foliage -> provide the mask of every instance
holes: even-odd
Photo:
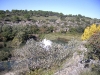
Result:
[[[7,60],[10,54],[9,53],[2,50],[1,52],[0,50],[0,61]]]
[[[100,32],[98,32],[93,35],[91,37],[88,41],[88,44],[87,45],[89,49],[88,52],[88,57],[95,59],[99,59],[100,61]]]
[[[48,49],[41,47],[44,45],[40,42],[37,42],[32,39],[31,39],[27,41],[25,46],[24,46],[21,48],[13,50],[12,54],[13,56],[16,60],[16,61],[19,60],[23,63],[21,64],[27,63],[29,69],[31,70],[38,69],[42,69],[40,68],[45,69],[46,69],[51,67],[55,65],[56,65],[60,66],[62,61],[63,61],[68,57],[72,55],[75,50],[77,50],[77,48],[80,43],[77,41],[73,39],[69,42],[68,41],[68,46],[66,46],[62,44],[52,43],[52,46],[47,48]],[[15,66],[14,69],[16,70]],[[18,69],[18,66],[17,67]]]
[[[98,73],[96,74],[100,74],[100,64],[93,64],[92,69],[92,71]]]
[[[30,19],[30,15],[29,14],[25,14],[24,16],[28,21]]]
[[[17,16],[13,16],[12,19],[13,22],[16,22],[20,20],[21,19]]]
[[[95,26],[97,25],[95,24],[91,25],[90,27],[86,27],[83,34],[82,34],[81,38],[82,40],[86,40],[90,38],[94,33],[95,35],[95,33],[100,31],[100,24],[99,26]]]
[[[72,33],[74,34],[77,33],[83,33],[84,31],[84,27],[80,26],[77,27],[68,29],[70,30],[68,31]]]
[[[100,32],[97,32],[91,36],[88,41],[86,45],[88,49],[87,53],[86,54],[86,58],[100,61]],[[93,71],[99,74],[100,74],[100,64],[96,63],[94,63],[94,65],[93,63],[91,67],[92,71]]]
[[[12,31],[12,30],[11,26],[3,25],[2,28],[2,35],[8,39],[13,38],[11,37]]]
[[[76,33],[76,28],[70,28],[69,31],[71,33]]]
[[[43,26],[39,27],[35,25],[36,26],[28,26],[30,25],[22,26],[23,25],[17,26],[3,25],[4,26],[0,26],[0,30],[1,28],[0,33],[0,37],[1,35],[0,40],[3,39],[1,38],[5,39],[6,43],[8,41],[12,41],[14,38],[19,35],[20,36],[20,40],[23,39],[23,41],[26,41],[27,40],[29,36],[27,35],[32,34],[38,34],[51,33],[53,32],[54,28],[53,26],[47,27],[48,26]],[[25,34],[23,36],[19,33],[23,32]],[[18,38],[19,37],[17,37],[17,38]],[[21,37],[22,37],[23,38],[21,38]]]
[[[65,17],[78,17],[77,21],[78,20],[79,22],[81,17],[82,18],[86,17],[79,14],[77,15],[68,14],[70,15],[65,15],[62,13],[54,12],[50,11],[46,11],[38,10],[39,11],[33,10],[35,11],[29,10],[30,11],[26,10],[10,10],[12,11],[7,10],[3,11],[5,10],[0,10],[0,20],[5,20],[8,16],[10,21],[12,18],[13,23],[14,22],[21,20],[28,20],[33,16],[38,16],[36,17],[44,16],[42,17],[56,16],[61,18],[61,20],[65,20]],[[14,18],[14,16],[15,16],[15,17]],[[20,20],[20,18],[21,18],[21,19]]]
[[[24,41],[25,37],[25,33],[23,32],[18,32],[17,34],[12,41],[12,46],[17,47],[18,46]]]
[[[77,32],[79,33],[83,33],[84,31],[84,27],[80,26],[79,25],[76,29]]]

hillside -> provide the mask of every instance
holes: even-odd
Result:
[[[55,36],[57,32],[61,34],[57,34],[61,37],[60,35],[63,33],[64,34],[69,33],[77,35],[76,34],[76,33],[81,34],[82,34],[85,28],[90,25],[94,23],[98,25],[99,23],[100,25],[100,19],[96,19],[95,17],[95,19],[83,16],[80,14],[76,15],[68,14],[70,15],[65,15],[62,13],[55,12],[49,11],[45,11],[39,10],[37,11],[33,10],[35,11],[29,10],[31,11],[25,10],[14,10],[8,11],[10,10],[3,11],[5,10],[0,10],[0,48],[4,48],[5,47],[10,48],[15,47],[21,45],[21,44],[26,42],[28,39],[32,38],[36,40],[37,42],[39,39],[43,39],[45,34],[51,34],[49,38],[52,38],[53,34],[52,34],[53,32]],[[53,40],[55,39],[50,39]]]
[[[29,10],[31,11],[23,10],[16,10],[8,11],[10,10],[3,11],[5,10],[0,10],[0,75],[100,75],[100,31],[100,19],[86,17],[81,15],[81,14],[76,15],[68,14],[70,15],[65,15],[62,13],[55,12],[49,11],[43,11],[41,10],[35,11]]]
[[[56,27],[56,28],[55,32],[59,32],[63,30],[65,31],[69,30],[70,27],[75,27],[79,26],[84,28],[89,25],[94,24],[92,23],[100,24],[100,19],[96,19],[95,17],[95,19],[88,17],[83,16],[80,14],[76,15],[68,14],[70,15],[65,15],[62,13],[55,12],[49,11],[45,11],[39,10],[37,11],[33,10],[35,11],[29,10],[31,11],[25,10],[16,10],[8,11],[10,10],[3,11],[5,10],[0,10],[0,25],[8,25],[12,26],[17,25],[35,25],[39,27],[44,26],[50,27],[51,26]]]

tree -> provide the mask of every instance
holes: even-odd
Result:
[[[10,15],[10,11],[8,10],[4,11],[6,12],[6,15]]]
[[[80,14],[78,14],[78,17],[82,18],[82,15]]]

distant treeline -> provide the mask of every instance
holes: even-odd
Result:
[[[50,11],[46,11],[38,10],[39,11],[33,10],[35,11],[29,10],[30,11],[26,10],[10,10],[12,11],[7,10],[3,11],[5,10],[0,10],[0,20],[9,21],[15,21],[19,20],[17,21],[24,20],[31,20],[32,18],[32,16],[40,17],[41,16],[48,17],[49,16],[53,16],[62,17],[60,18],[65,17],[80,17],[80,18],[84,17],[85,18],[85,16],[80,15],[82,14],[75,15],[69,14],[70,15],[65,15],[62,13],[54,12]],[[88,17],[86,17],[86,18],[90,18]]]

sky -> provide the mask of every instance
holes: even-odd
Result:
[[[96,18],[100,19],[100,0],[0,0],[0,10],[10,10],[14,9],[21,10],[37,10],[50,11],[62,13],[66,15],[70,14],[75,15],[80,14],[87,17]]]

